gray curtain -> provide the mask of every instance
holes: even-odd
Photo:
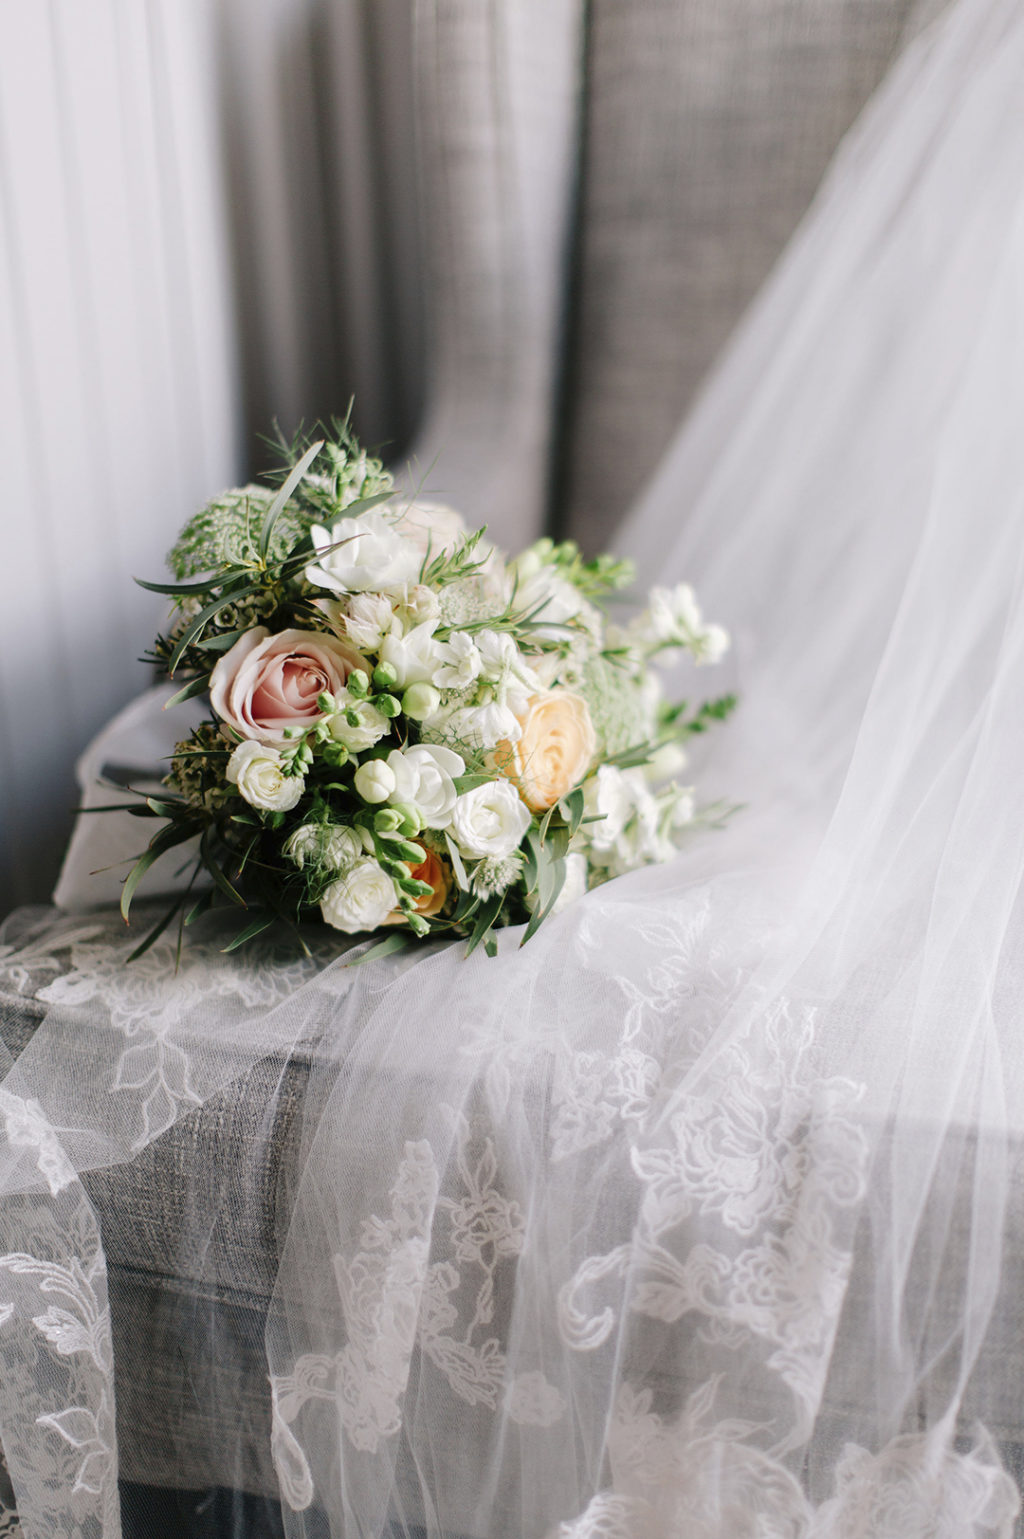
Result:
[[[144,680],[136,660],[163,616],[130,577],[155,573],[178,525],[208,494],[268,459],[259,434],[344,411],[354,395],[358,430],[422,482],[514,545],[551,526],[600,547],[654,466],[701,380],[808,204],[840,137],[928,6],[908,0],[144,0],[11,0],[0,8],[0,419],[5,584],[0,622],[0,909],[47,895],[70,823],[73,760],[97,725]]]

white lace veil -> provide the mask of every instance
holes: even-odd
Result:
[[[3,983],[47,1008],[0,1090],[0,1434],[26,1534],[113,1539],[119,1529],[115,1416],[123,1490],[211,1483],[279,1498],[289,1538],[546,1539],[1003,1539],[1015,1532],[1024,1455],[1024,973],[1019,888],[1024,865],[1024,103],[1024,14],[1018,0],[964,0],[899,66],[844,149],[827,188],[622,538],[650,579],[693,579],[710,613],[732,626],[742,710],[710,747],[701,782],[747,805],[723,833],[706,834],[674,865],[620,879],[556,918],[522,952],[507,932],[497,961],[443,949],[354,971],[320,957],[223,955],[210,932],[188,947],[177,973],[169,941],[126,970],[112,922],[23,917],[10,927]],[[159,1166],[164,1208],[138,1196]]]

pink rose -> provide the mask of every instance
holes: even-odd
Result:
[[[339,693],[354,668],[371,669],[362,656],[339,638],[319,633],[290,629],[274,634],[261,625],[246,633],[217,663],[211,675],[210,696],[213,711],[243,737],[266,743],[283,743],[285,728],[311,723],[322,715],[316,700],[321,692]]]

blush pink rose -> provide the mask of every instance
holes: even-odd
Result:
[[[339,693],[353,669],[371,670],[365,658],[340,639],[320,633],[291,629],[273,634],[261,625],[248,632],[219,660],[213,670],[210,685],[211,706],[217,715],[243,737],[271,744],[284,742],[284,728],[306,725],[322,715],[316,700],[321,692]]]

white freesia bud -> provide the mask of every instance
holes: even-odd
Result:
[[[402,697],[402,711],[411,719],[422,722],[435,715],[441,704],[440,694],[432,685],[422,682],[411,685]]]
[[[365,802],[373,804],[385,802],[395,789],[395,775],[385,760],[375,759],[360,764],[354,775],[355,790]]]
[[[390,722],[370,701],[355,699],[346,688],[336,699],[337,711],[329,717],[328,726],[332,738],[353,753],[360,753],[373,746],[390,731]],[[349,718],[350,713],[357,718],[354,724]]]
[[[327,889],[320,901],[321,914],[326,923],[348,934],[372,930],[380,926],[397,905],[398,897],[394,883],[376,860],[365,859],[358,861],[346,874]]]
[[[438,689],[466,690],[476,681],[481,669],[480,655],[471,636],[465,632],[458,631],[452,634],[448,642],[437,644],[438,661],[432,681]]]
[[[404,750],[392,750],[385,764],[394,779],[390,795],[392,802],[415,805],[425,828],[442,829],[448,826],[457,797],[453,779],[464,772],[465,765],[460,755],[443,746],[420,744]]]
[[[649,784],[658,785],[675,777],[686,767],[688,760],[685,752],[676,742],[666,742],[656,748],[644,768],[646,778]]]
[[[433,683],[433,677],[439,662],[438,643],[433,640],[433,622],[429,621],[416,627],[405,635],[401,636],[392,633],[385,638],[380,649],[380,660],[391,665],[397,674],[396,687],[403,690],[415,683]]]
[[[244,799],[253,807],[268,811],[289,811],[300,801],[305,783],[301,776],[286,777],[283,773],[280,753],[274,748],[248,738],[236,747],[229,760],[226,770],[226,779],[237,787]]]
[[[394,518],[380,509],[373,509],[357,517],[340,519],[330,530],[320,525],[313,525],[310,534],[320,560],[306,568],[306,579],[316,586],[342,592],[394,592],[415,581],[419,574],[421,557],[416,545],[398,532]]]
[[[509,781],[500,779],[475,788],[458,796],[451,817],[451,832],[463,855],[471,859],[486,858],[499,860],[511,854],[521,842],[530,824],[531,814]]]
[[[383,639],[391,630],[394,620],[394,611],[390,601],[384,594],[369,592],[352,595],[343,623],[347,636],[361,651],[374,652],[378,650]]]

